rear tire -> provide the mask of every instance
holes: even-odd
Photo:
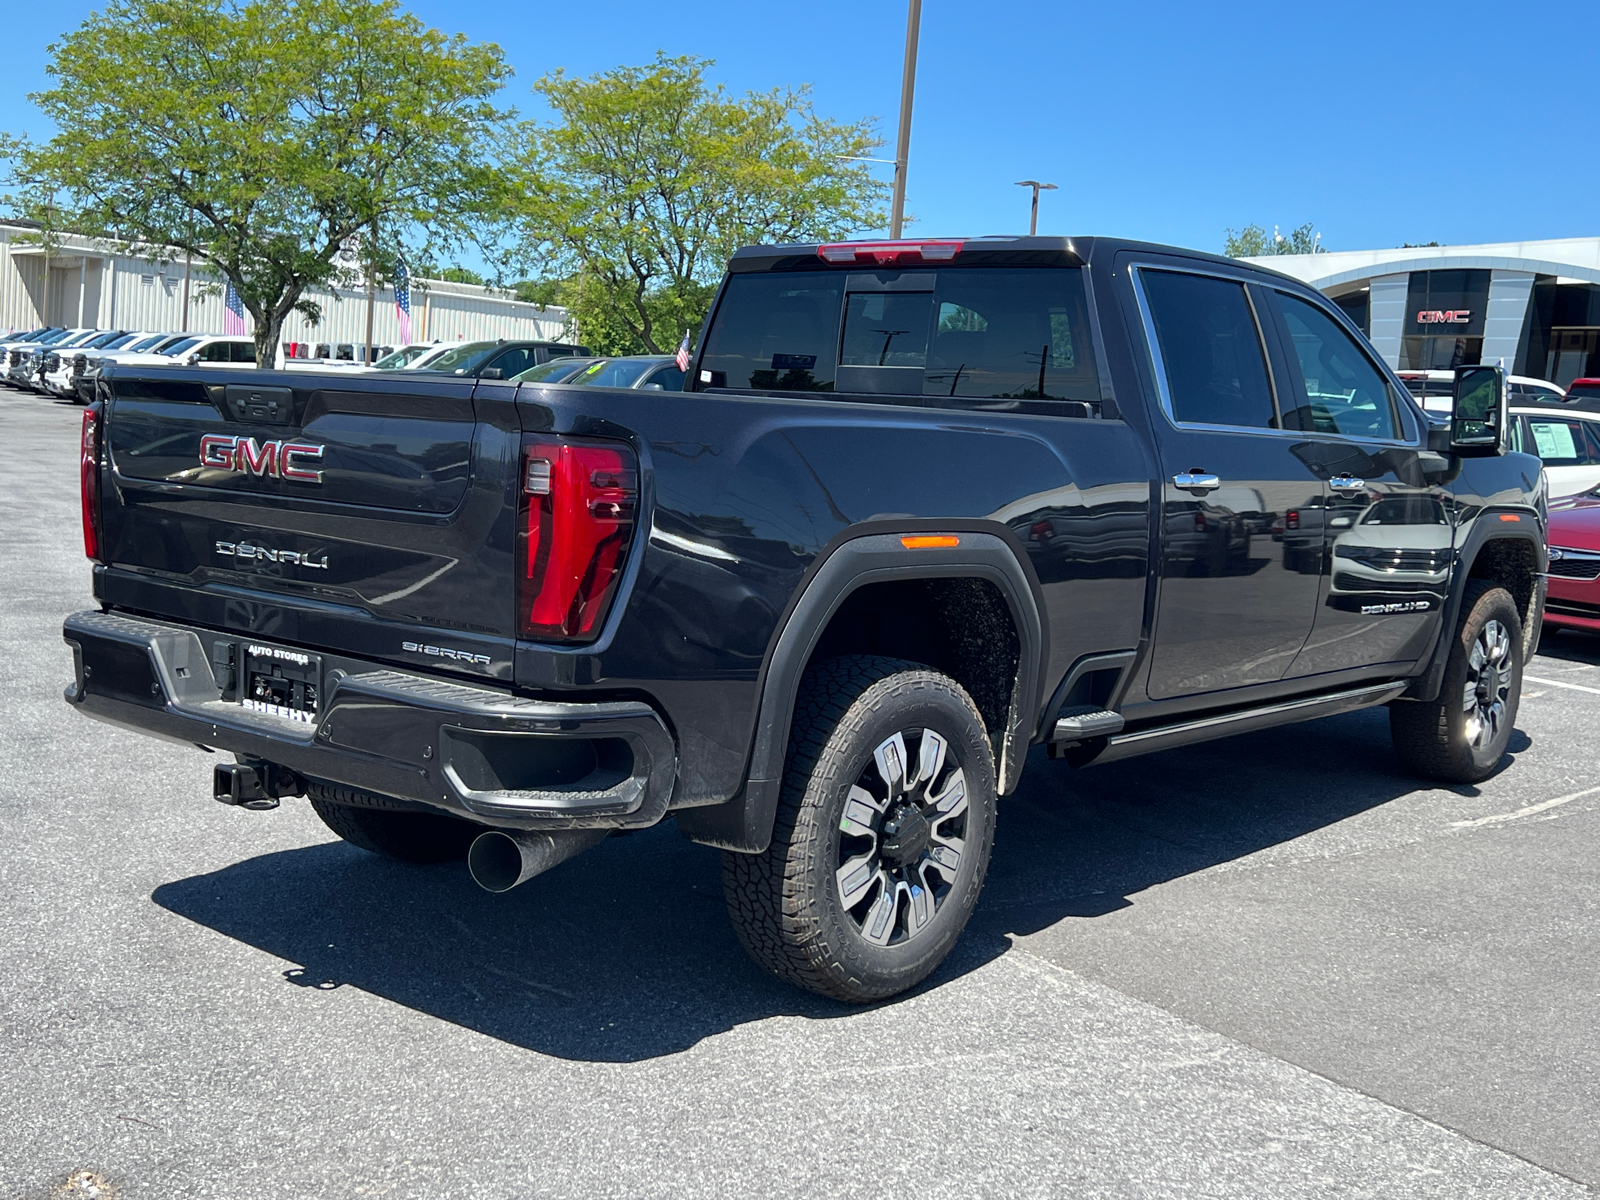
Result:
[[[731,919],[741,942],[758,964],[800,988],[859,1004],[884,999],[922,982],[943,960],[959,938],[981,891],[993,842],[996,806],[995,770],[987,732],[973,701],[954,680],[916,663],[857,655],[812,666],[801,685],[772,842],[763,854],[724,853],[723,882]]]
[[[1390,705],[1391,735],[1396,752],[1407,767],[1419,775],[1451,783],[1477,783],[1494,773],[1505,753],[1517,715],[1523,672],[1523,633],[1519,614],[1510,592],[1488,580],[1469,580],[1462,601],[1462,613],[1451,647],[1438,698],[1432,702],[1397,701]]]
[[[308,780],[306,787],[311,806],[326,826],[345,841],[362,850],[395,860],[415,864],[430,864],[463,859],[471,842],[485,827],[444,814],[423,813],[403,808],[372,807],[384,804],[385,798]]]

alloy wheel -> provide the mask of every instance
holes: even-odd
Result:
[[[951,892],[965,852],[968,805],[965,775],[948,741],[932,729],[913,729],[898,732],[880,743],[848,795],[841,820],[836,881],[840,900],[851,922],[865,940],[880,947],[901,944],[924,933]]]
[[[1506,705],[1513,675],[1512,640],[1508,628],[1499,619],[1490,619],[1479,632],[1467,657],[1467,668],[1462,697],[1462,707],[1466,715],[1466,739],[1476,748],[1481,748],[1497,736],[1505,719]]]

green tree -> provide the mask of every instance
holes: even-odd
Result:
[[[521,261],[538,264],[556,286],[549,294],[573,313],[586,345],[607,352],[663,352],[703,320],[729,255],[742,244],[834,239],[883,225],[886,188],[858,160],[880,145],[870,122],[840,123],[816,115],[806,88],[734,96],[705,82],[710,60],[659,55],[649,67],[621,67],[586,78],[572,78],[557,70],[534,85],[553,111],[553,121],[522,123],[517,144],[516,218]]]
[[[303,293],[314,284],[351,281],[393,256],[377,249],[410,241],[419,259],[433,246],[458,246],[477,240],[502,205],[493,155],[509,116],[490,103],[510,73],[499,48],[432,31],[389,0],[113,0],[48,50],[52,87],[31,97],[60,131],[44,143],[8,137],[3,148],[20,191],[13,204],[29,216],[32,196],[54,191],[70,224],[81,232],[163,257],[191,253],[230,281],[254,319],[257,363],[272,364],[284,320],[294,310],[315,322],[321,311]]]
[[[1287,234],[1279,234],[1276,229],[1270,234],[1261,226],[1253,223],[1238,230],[1230,228],[1225,230],[1224,255],[1237,258],[1324,252],[1328,249],[1320,244],[1314,231],[1314,223],[1307,223],[1292,230]]]

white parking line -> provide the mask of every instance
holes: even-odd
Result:
[[[1553,686],[1600,695],[1600,688],[1598,688],[1539,677],[1529,676],[1525,674],[1523,678],[1525,682],[1531,682],[1544,685]]]
[[[1600,786],[1595,786],[1570,794],[1535,804],[1507,813],[1498,814],[1475,819],[1453,822],[1451,827],[1458,828],[1477,827],[1512,821],[1536,814],[1587,796],[1600,792]]]

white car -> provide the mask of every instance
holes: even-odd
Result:
[[[78,328],[64,331],[60,336],[23,347],[8,356],[7,371],[7,381],[15,386],[37,388],[39,368],[45,356],[53,352],[69,349],[95,336],[100,331],[90,328]]]
[[[380,370],[412,370],[419,369],[451,350],[469,344],[465,341],[413,343],[384,355],[369,365],[350,357],[338,357],[337,353],[348,350],[354,355],[355,347],[351,344],[326,345],[329,356],[317,358],[287,358],[284,363],[285,369],[351,372],[364,372]]]
[[[139,334],[129,331],[108,331],[80,342],[77,346],[64,348],[46,353],[44,357],[42,380],[45,391],[60,398],[76,396],[76,380],[86,367],[88,356],[102,350],[113,350],[134,340]]]
[[[33,331],[12,336],[0,344],[0,382],[15,384],[14,380],[7,378],[13,357],[20,361],[23,354],[62,336],[65,331],[59,327],[44,327]]]
[[[388,370],[411,369],[434,358],[449,349],[466,343],[459,341],[443,342],[436,341],[423,343],[413,343],[397,349],[390,354],[378,359],[373,365],[374,370]]]
[[[88,352],[85,356],[84,370],[75,380],[77,398],[80,403],[88,403],[93,400],[99,375],[106,366],[117,364],[162,362],[171,363],[164,356],[164,351],[195,336],[190,334],[167,331],[139,333],[114,348]]]
[[[1417,402],[1427,411],[1448,414],[1451,410],[1455,372],[1451,370],[1407,371],[1397,372]],[[1542,379],[1513,375],[1507,378],[1511,404],[1563,400],[1566,394],[1560,386]]]
[[[1549,500],[1586,493],[1600,485],[1600,413],[1578,410],[1559,410],[1548,404],[1538,407],[1511,407],[1511,448],[1537,455],[1544,464]]]
[[[211,367],[256,367],[256,347],[252,337],[202,335],[189,345],[179,344],[169,349],[167,356],[174,365],[201,365]]]
[[[242,368],[255,366],[255,344],[252,338],[203,334],[188,334],[164,345],[155,351],[118,355],[112,360],[120,365],[139,366],[163,366],[198,365]]]
[[[1335,607],[1365,610],[1370,606],[1438,605],[1448,589],[1450,567],[1453,560],[1453,529],[1442,504],[1435,497],[1414,495],[1396,496],[1378,495],[1351,524],[1348,515],[1329,523],[1336,526],[1342,521],[1349,527],[1333,539],[1329,603]],[[1403,606],[1390,611],[1408,611]]]

